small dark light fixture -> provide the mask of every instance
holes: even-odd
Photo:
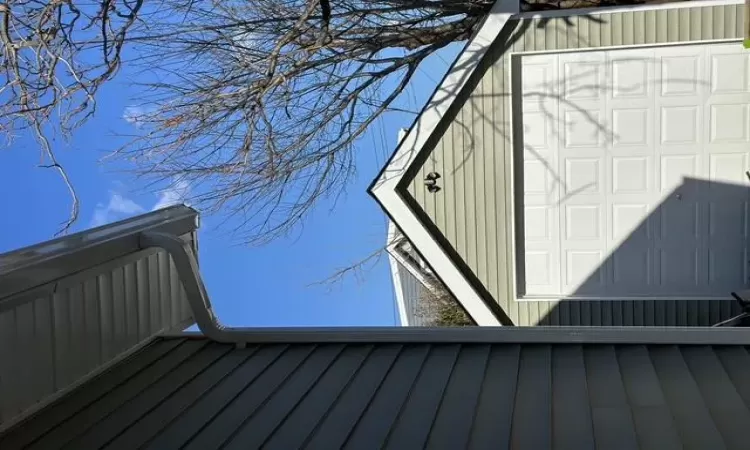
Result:
[[[437,185],[437,179],[441,178],[440,174],[436,172],[431,172],[427,174],[424,180],[425,185],[430,193],[436,193],[442,189]]]

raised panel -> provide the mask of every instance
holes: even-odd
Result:
[[[524,164],[524,192],[528,194],[544,194],[548,192],[548,170],[543,161],[526,161]]]
[[[662,107],[661,112],[661,143],[665,145],[676,144],[696,144],[698,141],[699,117],[699,107],[690,105],[692,106],[680,106]]]
[[[667,198],[659,207],[661,226],[660,234],[661,239],[681,241],[684,245],[694,245],[684,240],[687,239],[697,239],[699,236],[699,214],[700,208],[698,203],[682,197],[677,198],[675,193],[675,197]]]
[[[527,251],[525,259],[525,280],[527,285],[532,286],[546,286],[550,284],[551,276],[551,260],[549,252],[539,251]]]
[[[612,127],[613,147],[634,146],[646,146],[650,144],[648,137],[649,121],[649,110],[644,108],[635,108],[631,109],[614,109],[612,112]]]
[[[552,69],[550,65],[544,64],[530,64],[526,58],[523,68],[522,84],[524,92],[524,99],[532,99],[542,94],[546,94],[551,93],[554,89],[554,83],[552,79]]]
[[[747,202],[741,201],[737,201],[731,198],[714,200],[708,205],[709,215],[709,234],[715,244],[722,244],[727,243],[731,246],[739,240],[746,237]]]
[[[693,95],[698,93],[698,84],[700,79],[699,64],[698,56],[663,56],[660,61],[661,69],[661,95],[666,97],[669,96],[676,96]]]
[[[596,193],[600,191],[600,160],[597,158],[566,158],[565,162],[566,174],[566,194],[571,195]]]
[[[603,67],[601,63],[597,61],[583,61],[581,62],[567,62],[563,64],[564,76],[564,98],[571,100],[590,100],[599,98],[605,86],[603,83]]]
[[[744,50],[740,50],[735,54],[728,54],[712,55],[711,60],[711,78],[710,82],[712,94],[722,94],[745,93],[750,92],[750,78],[748,74],[750,68],[748,62],[750,58]]]
[[[616,59],[611,63],[612,79],[612,94],[614,98],[640,98],[647,97],[649,92],[648,67],[649,62],[644,59],[622,58],[624,59]]]
[[[572,110],[564,113],[565,145],[567,148],[588,147],[596,147],[600,146],[601,140],[601,117],[598,110],[590,110],[586,111]]]
[[[745,143],[750,141],[750,115],[748,111],[750,105],[746,104],[713,104],[710,109],[710,139],[711,143]]]
[[[566,207],[566,238],[569,240],[590,240],[597,239],[601,236],[600,229],[600,207],[597,205],[571,205]]]
[[[649,237],[648,226],[648,215],[649,211],[647,205],[629,204],[616,204],[612,206],[612,227],[613,239],[620,243],[630,240],[633,245],[642,245],[644,240]]]
[[[649,181],[650,174],[649,161],[649,157],[615,157],[612,162],[613,166],[612,175],[612,192],[617,194],[622,193],[646,193],[649,188]]]
[[[602,254],[598,251],[585,251],[571,250],[566,252],[566,284],[572,288],[579,288],[585,283],[587,289],[603,285],[603,277],[601,273]]]
[[[546,206],[527,206],[524,210],[524,231],[526,240],[548,240],[550,237],[550,218],[551,214],[550,207]]]
[[[524,137],[523,141],[525,149],[545,150],[549,149],[549,143],[548,139],[553,138],[550,135],[548,127],[548,114],[543,112],[534,112],[532,113],[525,113],[523,117]]]
[[[685,185],[686,181],[686,177],[693,178],[697,175],[698,159],[697,155],[670,155],[661,157],[661,166],[660,187],[662,193],[667,193]]]
[[[710,166],[709,170],[710,174],[710,180],[714,182],[721,182],[745,185],[749,182],[746,175],[747,165],[747,153],[732,153],[730,154],[714,154],[710,155]],[[719,184],[715,189],[723,189]],[[726,188],[727,193],[732,190]],[[721,200],[718,197],[713,200]]]
[[[684,288],[697,287],[699,284],[699,254],[697,248],[685,246],[687,247],[672,247],[667,250],[660,251],[660,265],[661,285],[670,288]]]
[[[651,284],[650,277],[650,262],[649,251],[647,247],[638,246],[626,247],[614,250],[612,261],[612,270],[614,282],[618,284],[624,284],[627,285],[618,289],[628,292],[635,292]]]
[[[724,248],[720,250],[716,249],[709,249],[709,283],[720,286],[734,286],[741,288],[747,285],[747,263],[746,253],[743,248]]]

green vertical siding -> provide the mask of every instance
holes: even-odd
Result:
[[[671,301],[533,302],[516,302],[513,290],[516,263],[513,259],[513,200],[512,102],[510,84],[511,52],[555,50],[743,38],[743,5],[723,5],[707,7],[627,12],[599,15],[544,19],[525,19],[507,23],[508,33],[503,33],[501,39],[488,53],[479,68],[479,79],[469,85],[462,97],[463,105],[454,110],[454,119],[443,128],[443,133],[408,187],[408,192],[427,215],[435,227],[513,322],[518,325],[701,325],[705,326],[738,313],[738,307],[732,302]],[[443,177],[438,182],[442,189],[436,194],[427,193],[423,183],[424,176],[435,170]]]

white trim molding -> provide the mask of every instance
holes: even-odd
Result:
[[[410,326],[406,309],[405,301],[401,284],[401,278],[399,274],[398,267],[399,262],[397,261],[395,253],[390,250],[397,238],[397,234],[395,224],[389,221],[387,243],[387,248],[389,263],[397,307],[401,326]]]
[[[438,276],[460,302],[478,325],[485,326],[497,326],[501,324],[493,312],[464,276],[448,254],[444,250],[412,211],[398,191],[398,185],[404,178],[407,171],[437,128],[441,119],[446,113],[460,91],[464,88],[475,69],[512,16],[519,12],[519,0],[497,0],[482,24],[457,59],[425,108],[402,141],[388,164],[373,184],[371,192],[418,251],[427,259],[428,263]]]

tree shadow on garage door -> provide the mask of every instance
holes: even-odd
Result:
[[[745,176],[744,153],[711,154],[712,171],[730,181],[711,181],[689,177],[682,178],[675,187],[663,190],[662,201],[656,206],[634,201],[613,204],[599,214],[598,233],[605,233],[608,245],[613,249],[607,252],[586,244],[585,238],[565,243],[561,248],[561,285],[570,292],[545,315],[539,324],[562,325],[602,325],[709,326],[739,313],[739,307],[730,298],[730,291],[750,288],[750,263],[748,249],[750,182]],[[662,173],[668,173],[669,158],[686,158],[675,155],[662,157]],[[524,275],[520,273],[519,286],[523,286]],[[607,226],[610,221],[618,225]],[[560,215],[567,217],[567,210]]]

